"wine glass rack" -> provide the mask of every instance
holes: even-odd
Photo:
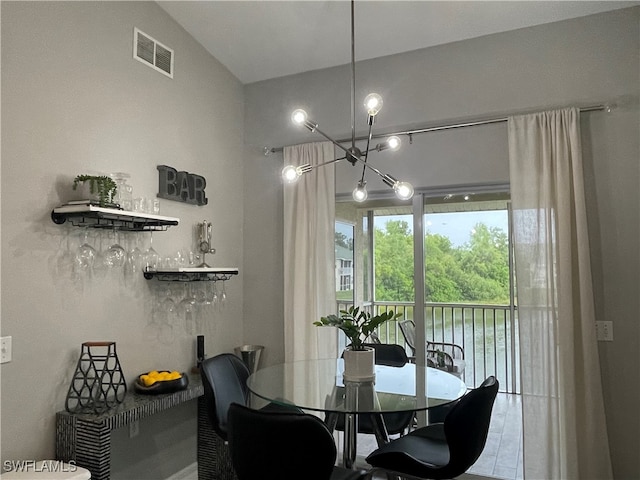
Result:
[[[204,281],[224,281],[228,280],[239,273],[238,268],[226,267],[187,267],[162,270],[155,270],[145,269],[143,275],[147,280],[156,279],[160,281],[187,282]]]
[[[121,231],[166,231],[169,226],[175,226],[179,224],[179,219],[177,218],[111,208],[82,204],[84,205],[64,205],[53,209],[51,216],[53,222],[60,225],[68,221],[74,226],[107,229],[117,229]]]

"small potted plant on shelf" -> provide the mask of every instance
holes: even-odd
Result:
[[[108,176],[86,175],[77,175],[73,182],[73,190],[77,190],[81,183],[85,188],[88,184],[88,190],[87,195],[91,197],[86,200],[93,200],[97,202],[100,207],[116,206],[112,203],[117,190],[117,185],[113,179]]]
[[[356,381],[373,380],[375,370],[375,351],[370,347],[365,346],[366,339],[381,325],[386,322],[395,320],[403,314],[390,310],[374,316],[359,307],[350,306],[347,310],[340,310],[340,316],[331,314],[313,323],[317,326],[330,326],[337,327],[345,333],[350,342],[343,354],[344,360],[344,379]]]

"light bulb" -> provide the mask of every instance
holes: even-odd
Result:
[[[383,103],[382,97],[376,93],[371,93],[366,96],[364,101],[364,105],[367,111],[370,116],[375,116],[379,112],[382,107]]]
[[[406,182],[396,182],[393,188],[395,192],[397,197],[401,200],[408,200],[412,198],[414,194],[414,188],[410,183]]]
[[[292,113],[291,118],[292,122],[297,125],[304,125],[307,119],[307,114],[304,110],[300,109],[297,109]]]
[[[387,139],[387,143],[388,147],[392,150],[396,150],[400,147],[401,143],[401,141],[400,137],[393,135],[395,136],[392,136]]]
[[[353,191],[352,195],[353,199],[357,202],[362,202],[366,200],[368,196],[368,193],[366,189],[365,183],[363,183],[359,182],[357,186]]]
[[[286,165],[282,170],[282,176],[283,180],[287,183],[293,183],[297,182],[300,177],[302,173],[298,168],[292,165]]]

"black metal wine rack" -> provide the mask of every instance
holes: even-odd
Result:
[[[69,388],[64,408],[71,413],[102,413],[123,402],[127,389],[125,379],[117,355],[115,342],[84,342],[79,360]]]

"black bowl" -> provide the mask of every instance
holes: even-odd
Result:
[[[157,394],[172,393],[187,388],[189,381],[186,373],[181,373],[182,376],[179,379],[163,381],[159,381],[148,387],[143,384],[140,380],[140,376],[148,373],[139,374],[134,383],[134,388],[137,393],[144,394]]]

